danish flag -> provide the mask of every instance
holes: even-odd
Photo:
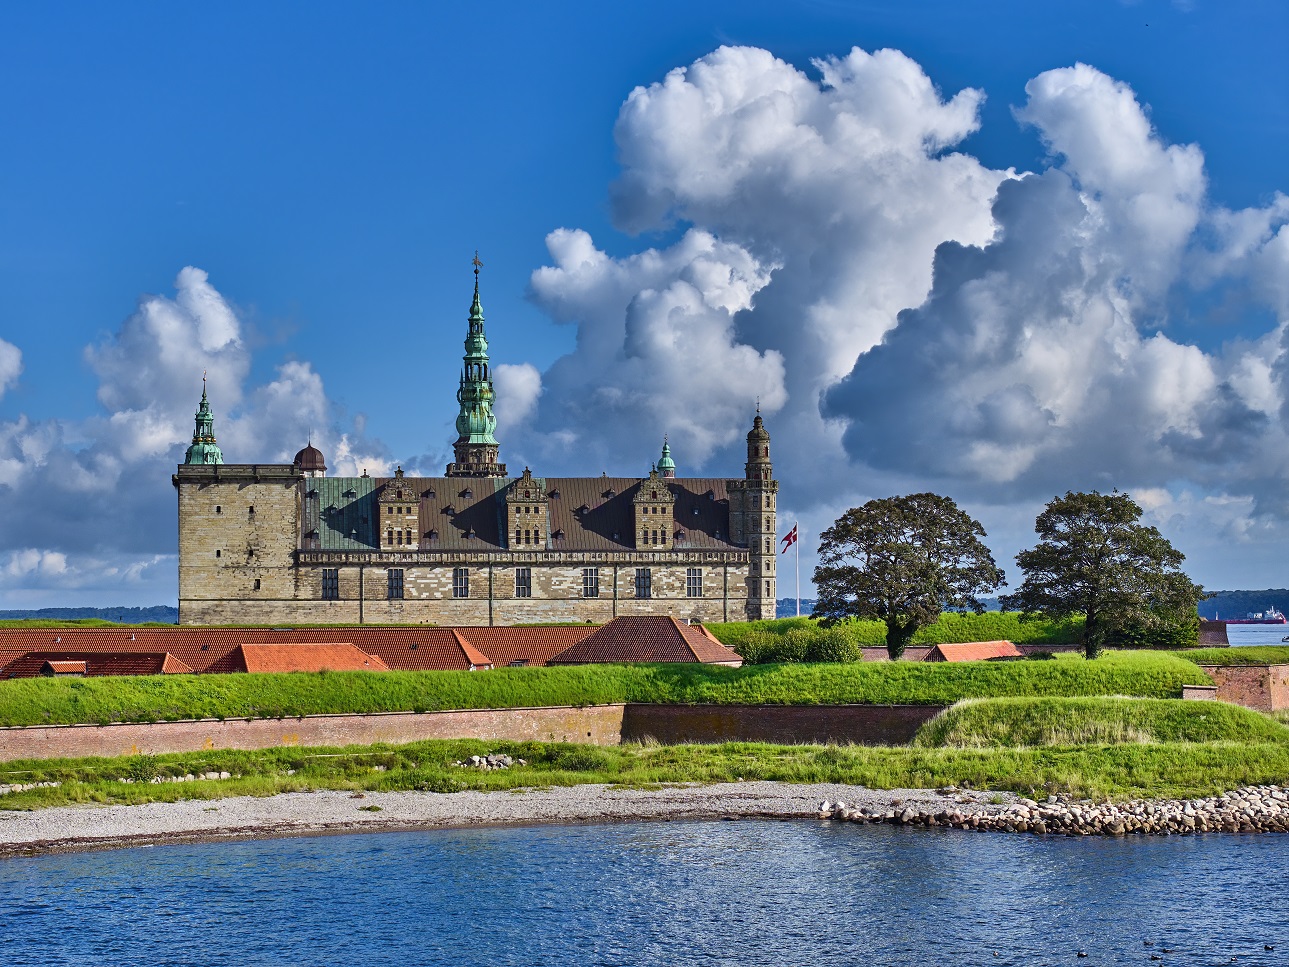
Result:
[[[785,553],[798,539],[798,527],[794,523],[794,526],[781,541],[784,546],[781,553]]]

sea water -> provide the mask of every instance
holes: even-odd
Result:
[[[1283,639],[1289,635],[1289,624],[1278,624],[1274,625],[1226,625],[1229,644],[1234,647],[1242,646],[1277,645],[1284,643]]]
[[[0,954],[8,965],[563,965],[810,965],[1279,964],[1289,963],[1289,837],[1271,835],[1123,838],[1043,837],[801,821],[738,821],[490,828],[223,842],[0,860]]]

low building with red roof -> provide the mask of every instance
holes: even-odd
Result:
[[[975,661],[1003,658],[1019,658],[1023,655],[1012,642],[1005,640],[939,644],[933,647],[923,660],[928,661],[956,662]]]
[[[599,628],[581,641],[555,656],[549,663],[555,665],[602,663],[653,662],[696,662],[737,667],[742,665],[741,657],[721,643],[700,625],[684,624],[671,617],[642,616],[638,617],[620,617]]]

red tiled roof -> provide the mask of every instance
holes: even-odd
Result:
[[[53,666],[55,671],[62,671],[57,665],[75,663],[84,666],[82,670],[87,677],[110,675],[150,675],[193,671],[190,667],[164,651],[128,652],[78,650],[74,651],[35,651],[25,653],[6,665],[0,677],[5,678],[36,677],[47,663]]]
[[[685,625],[670,617],[634,616],[616,618],[550,660],[550,664],[612,663],[621,662],[697,662],[739,665],[742,659],[699,626]]]
[[[388,666],[381,658],[366,653],[347,642],[301,642],[297,643],[246,643],[239,645],[237,651],[244,671],[254,673],[283,672],[351,671],[388,671]]]
[[[991,658],[1010,657],[1020,657],[1021,653],[1011,641],[995,641],[939,644],[933,647],[924,660],[929,661],[939,661],[956,662],[986,660]]]
[[[77,661],[65,660],[67,661],[54,660],[44,662],[42,670],[47,666],[53,674],[73,674],[77,673],[84,674],[86,671],[86,662],[83,660]]]
[[[522,627],[464,627],[456,629],[461,635],[485,654],[499,667],[519,662],[532,666],[545,665],[556,655],[579,642],[597,630],[597,626],[590,624],[574,626]]]
[[[482,653],[461,635],[459,631],[453,629],[453,635],[456,641],[462,649],[463,653],[473,668],[493,668],[493,660]]]

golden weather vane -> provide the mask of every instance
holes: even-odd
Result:
[[[483,266],[484,263],[479,259],[479,255],[478,250],[476,250],[472,263],[475,267],[476,274],[478,273],[478,269]]]

